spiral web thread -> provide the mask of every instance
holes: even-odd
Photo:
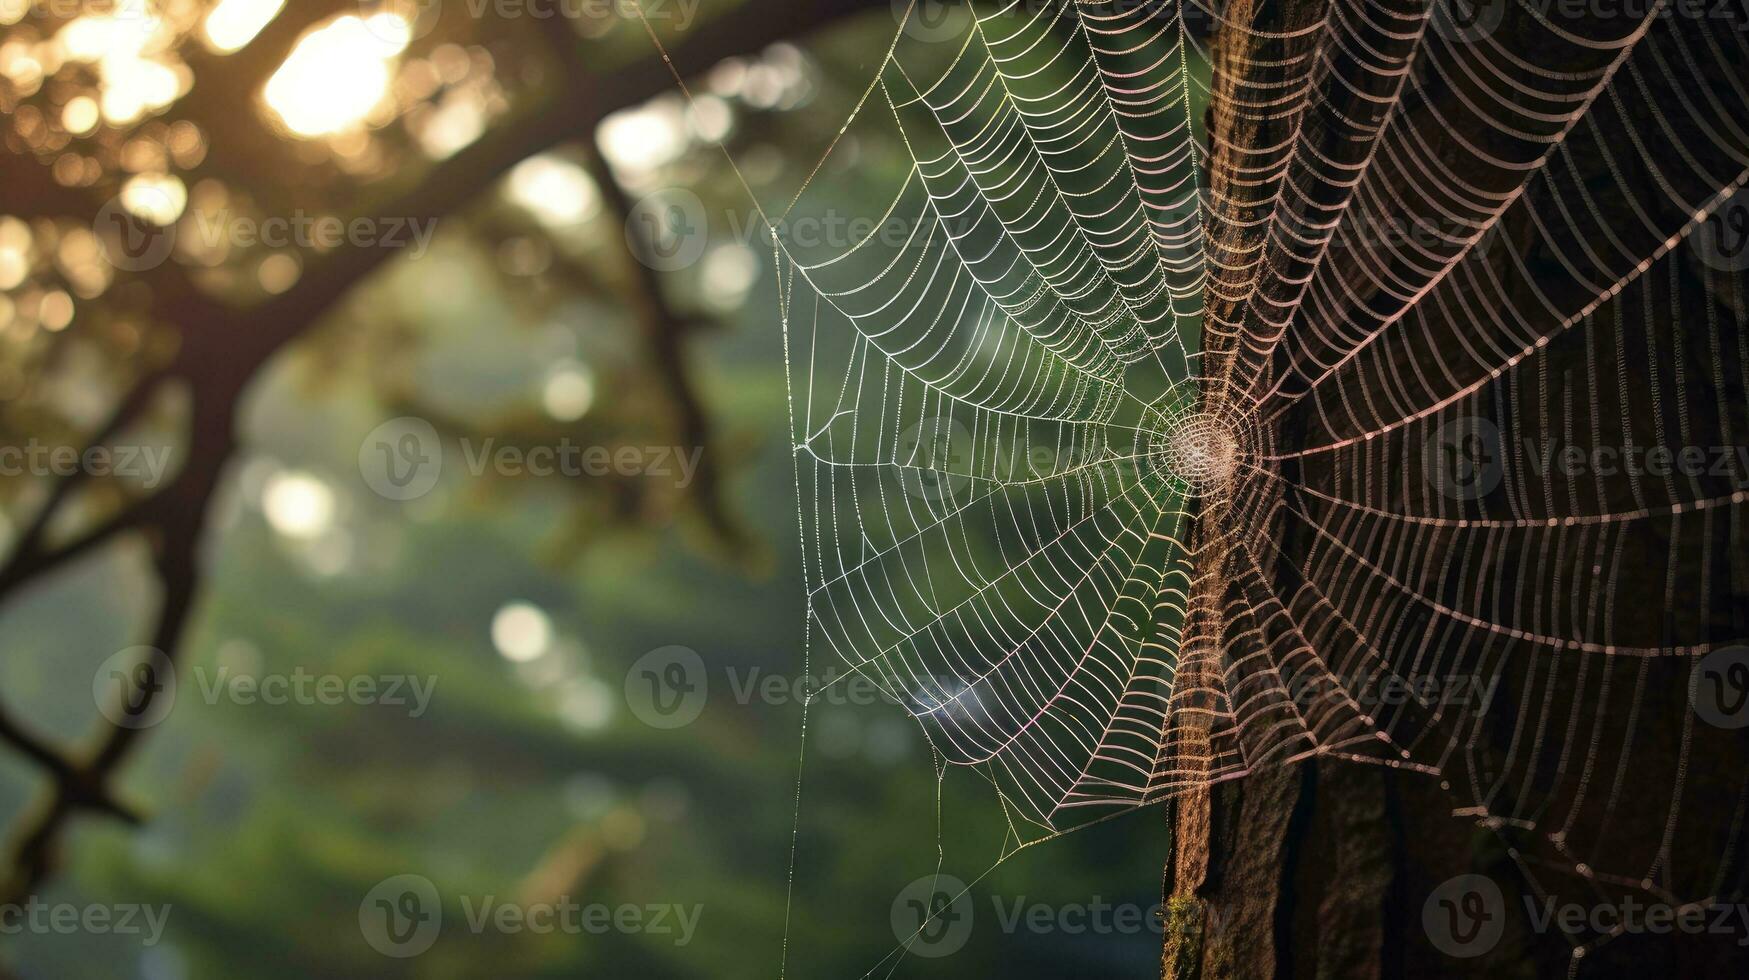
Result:
[[[1740,895],[1745,791],[1684,806],[1688,759],[1746,768],[1741,736],[1689,710],[1699,663],[1748,637],[1749,538],[1746,534],[1749,335],[1743,266],[1719,244],[1749,172],[1749,37],[1740,11],[1584,18],[1513,2],[1479,32],[1424,2],[1345,0],[1268,10],[1242,2],[1214,10],[1160,3],[977,4],[960,27],[908,22],[847,129],[906,149],[907,160],[865,160],[857,179],[892,189],[881,233],[839,248],[777,242],[812,650],[876,680],[921,723],[940,759],[987,776],[1010,815],[1011,848],[1260,767],[1323,753],[1412,769],[1442,781],[1459,813],[1513,837],[1512,857],[1534,881],[1641,890],[1674,902]],[[1658,446],[1712,449],[1704,473],[1563,471],[1549,465],[1549,446],[1624,452]],[[1477,493],[1438,478],[1429,451],[1482,419],[1497,485]],[[1199,77],[1186,13],[1219,22],[1211,76]],[[1635,767],[1636,742],[1677,745],[1675,771]],[[1610,833],[1630,808],[1663,822],[1656,840]],[[1455,704],[1424,687],[1462,677],[1478,695]],[[1662,594],[1620,594],[1624,581],[1661,583]],[[1204,100],[1218,153],[1202,142]],[[1681,881],[1673,864],[1711,875]]]

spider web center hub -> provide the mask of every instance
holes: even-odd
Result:
[[[1162,450],[1163,462],[1168,472],[1197,492],[1208,493],[1229,486],[1239,469],[1242,451],[1240,438],[1228,419],[1214,413],[1196,412],[1176,421],[1165,434]]]

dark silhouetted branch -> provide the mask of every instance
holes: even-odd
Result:
[[[55,547],[47,541],[49,527],[79,488],[80,478],[68,478],[56,487],[0,570],[0,605],[16,597],[23,588],[129,529],[146,534],[163,594],[151,645],[173,658],[178,654],[201,581],[198,554],[212,497],[235,449],[234,417],[239,396],[267,359],[307,331],[355,286],[390,257],[387,249],[342,248],[309,260],[301,279],[285,293],[249,307],[232,307],[199,291],[173,262],[148,275],[159,317],[180,327],[183,341],[171,366],[140,381],[90,443],[101,444],[136,420],[164,381],[174,378],[188,386],[192,412],[186,463],[169,484]],[[584,71],[582,41],[554,46],[564,85],[508,116],[479,140],[413,178],[413,186],[358,203],[351,214],[435,221],[464,208],[520,161],[571,140],[590,139],[602,118],[668,91],[673,83],[669,59],[654,54],[604,71]],[[56,866],[59,841],[71,816],[94,810],[131,821],[139,817],[111,797],[108,781],[142,731],[115,725],[104,729],[88,759],[73,758],[33,735],[0,711],[0,738],[50,775],[53,788],[14,838],[9,878],[0,889],[0,904],[25,899]],[[308,27],[355,4],[347,0],[308,0],[291,5],[238,56],[193,58],[204,75],[179,108],[216,118],[257,111],[251,100]],[[776,16],[738,8],[670,47],[681,71],[691,73],[863,11],[887,9],[873,0],[821,0]],[[630,297],[651,353],[677,404],[684,439],[704,447],[712,432],[686,366],[683,343],[692,324],[668,308],[655,273],[628,256],[636,285]],[[48,202],[94,214],[88,193],[60,189],[39,169],[30,187],[0,181],[0,211],[39,213]],[[700,511],[711,526],[726,534],[734,528],[720,499],[720,473],[708,455],[696,482]],[[623,223],[631,205],[592,145],[588,158],[611,208]]]

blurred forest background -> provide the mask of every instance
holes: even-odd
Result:
[[[689,108],[628,3],[323,0],[0,0],[0,99],[7,151],[0,187],[0,447],[115,445],[168,452],[164,475],[10,466],[0,478],[0,813],[7,819],[6,901],[170,905],[164,938],[33,932],[0,936],[0,962],[17,977],[774,976],[787,937],[790,976],[860,977],[894,949],[894,896],[937,864],[971,881],[1004,850],[1003,814],[966,779],[950,774],[938,831],[935,768],[915,725],[889,704],[824,704],[810,712],[806,780],[796,805],[801,709],[792,697],[737,699],[734,679],[803,675],[802,607],[782,352],[770,252],[746,193],[714,144],[722,140],[767,208],[789,202],[857,102],[897,26],[889,4],[836,0],[649,0],[648,17],[699,100]],[[1148,976],[1159,970],[1160,929],[1002,931],[988,897],[1062,906],[1159,902],[1166,825],[1147,811],[1021,853],[975,886],[977,923],[963,951],[896,963],[895,976]],[[703,906],[696,935],[469,934],[457,896]],[[472,476],[458,446],[676,447],[702,451],[696,476]],[[428,711],[382,704],[248,704],[200,695],[218,672],[436,678]],[[431,950],[406,960],[383,957],[360,935],[359,902],[387,876],[428,876],[443,894],[446,928]],[[372,491],[359,462],[373,429],[404,415],[430,421],[447,446],[444,473],[430,493],[402,502]],[[690,647],[705,661],[711,694],[697,722],[670,730],[645,724],[626,702],[627,671],[649,650]],[[161,723],[117,725],[96,696],[119,652],[143,643],[172,652],[181,683]],[[860,169],[905,167],[904,148],[846,141],[818,176],[844,219],[878,219],[887,202],[858,198]],[[321,216],[345,223],[338,240],[310,231]]]

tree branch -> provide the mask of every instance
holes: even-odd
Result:
[[[187,465],[167,489],[123,511],[56,552],[44,551],[46,530],[78,486],[73,478],[58,485],[0,574],[0,603],[22,586],[130,526],[152,531],[157,570],[164,592],[151,645],[175,658],[199,588],[198,548],[211,498],[235,448],[234,414],[238,397],[264,362],[303,332],[390,256],[386,249],[343,248],[310,261],[302,278],[286,293],[248,308],[231,307],[208,298],[176,270],[156,280],[160,313],[182,326],[185,340],[172,367],[135,387],[92,442],[106,440],[136,417],[160,382],[171,375],[187,382],[194,403]],[[568,85],[509,117],[485,137],[423,173],[414,187],[353,210],[355,215],[437,220],[464,207],[517,163],[567,141],[591,135],[603,117],[668,91],[673,83],[669,59],[653,55],[600,74],[581,73],[581,51],[555,48]],[[37,813],[25,823],[12,850],[12,873],[0,889],[0,902],[22,900],[54,869],[60,836],[75,811],[91,809],[128,819],[138,818],[111,798],[107,783],[141,730],[109,725],[88,762],[75,762],[0,713],[0,738],[50,772],[56,785]],[[883,9],[875,0],[823,0],[782,16],[726,16],[673,48],[682,71],[701,71],[728,57],[747,54],[863,10]],[[191,112],[210,105],[236,112],[229,99],[249,99],[309,25],[337,11],[341,0],[307,0],[274,22],[246,49],[249,57],[211,60],[205,87],[188,102]],[[652,270],[633,264],[640,288],[633,300],[653,354],[681,407],[683,432],[694,445],[704,445],[710,434],[707,418],[692,390],[681,349],[687,323],[667,308]],[[623,222],[630,206],[591,145],[590,161],[610,205]],[[706,510],[707,520],[727,528],[726,516]],[[9,190],[0,193],[0,207],[14,199]]]

